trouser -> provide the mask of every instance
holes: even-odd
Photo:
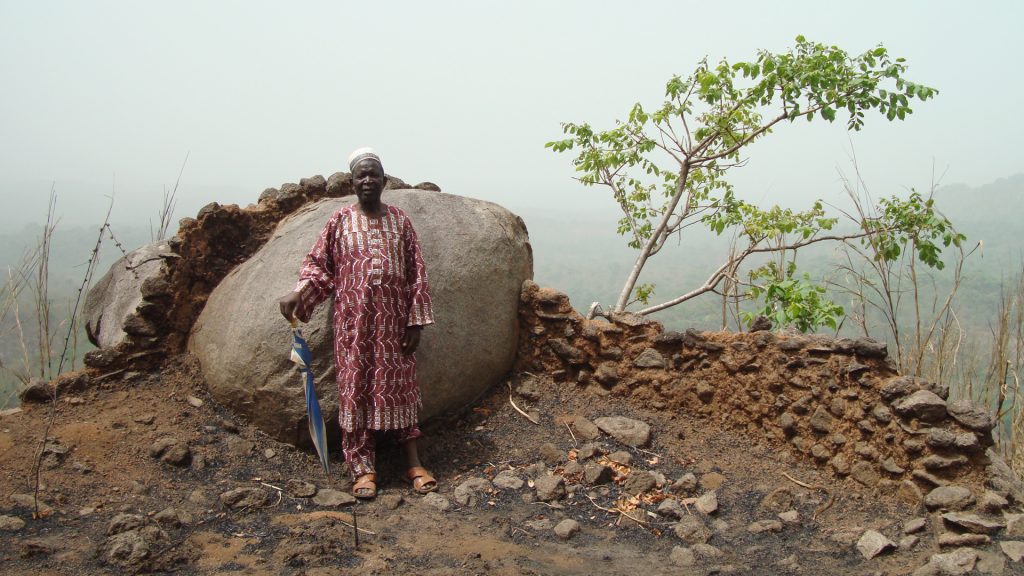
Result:
[[[367,428],[360,428],[349,432],[342,429],[342,450],[343,456],[349,467],[354,478],[375,472],[376,436],[379,431]],[[400,444],[421,437],[422,433],[416,424],[407,428],[385,431],[393,436]]]

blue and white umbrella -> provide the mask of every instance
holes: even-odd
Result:
[[[290,356],[304,380],[304,387],[308,420],[309,432],[325,472],[329,475],[329,455],[324,422],[314,384],[314,378],[311,368],[311,354],[307,344],[296,322],[292,319],[292,348]]]

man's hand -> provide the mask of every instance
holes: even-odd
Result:
[[[295,318],[294,313],[300,302],[300,297],[298,292],[292,292],[287,295],[279,299],[280,312],[290,323]]]
[[[405,331],[402,342],[402,350],[404,354],[409,355],[413,354],[416,350],[419,344],[422,328],[422,326],[408,326]]]

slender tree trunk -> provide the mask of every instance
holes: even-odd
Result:
[[[642,270],[647,261],[660,241],[661,236],[665,233],[669,222],[685,192],[688,178],[689,162],[684,162],[680,171],[676,190],[669,205],[661,217],[657,226],[642,248],[627,278],[614,308],[614,312],[620,313],[624,311]]]

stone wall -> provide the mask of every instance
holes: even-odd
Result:
[[[573,310],[566,295],[527,281],[521,294],[521,339],[517,370],[547,375],[591,394],[627,398],[648,408],[678,412],[707,419],[709,424],[745,430],[752,442],[765,442],[814,462],[837,477],[849,477],[868,487],[896,491],[908,501],[920,503],[933,488],[954,483],[988,487],[1012,501],[1024,502],[1024,490],[991,449],[993,420],[984,410],[964,401],[950,401],[947,387],[898,374],[887,359],[886,344],[867,339],[841,339],[797,334],[665,331],[660,324],[629,313],[589,321]]]

